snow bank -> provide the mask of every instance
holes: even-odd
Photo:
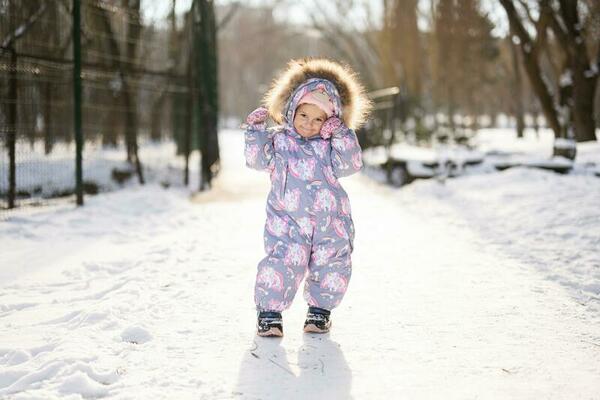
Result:
[[[448,180],[444,186],[435,181],[420,181],[408,186],[397,194],[404,206],[422,213],[421,207],[426,203],[430,209],[445,210],[445,214],[436,217],[448,219],[448,223],[464,222],[468,228],[476,231],[491,244],[500,248],[507,257],[519,260],[526,267],[536,268],[548,279],[558,282],[583,304],[587,304],[595,310],[600,310],[600,217],[600,178],[586,175],[562,175],[536,169],[514,168],[499,173],[468,176]]]

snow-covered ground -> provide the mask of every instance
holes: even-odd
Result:
[[[30,193],[37,197],[50,198],[62,193],[75,191],[75,145],[62,143],[56,145],[49,155],[44,154],[43,142],[36,142],[32,147],[27,141],[20,141],[17,146],[16,175],[17,191]],[[100,191],[112,191],[121,187],[111,176],[111,170],[130,171],[131,167],[126,161],[126,153],[123,145],[116,148],[104,147],[99,143],[86,142],[82,156],[83,160],[83,181],[95,184]],[[184,158],[176,155],[176,145],[172,142],[158,142],[146,141],[141,143],[139,152],[141,161],[144,167],[145,179],[165,185],[183,185]],[[1,195],[0,204],[6,200],[4,195],[8,190],[8,160],[4,150],[0,155],[0,191]],[[197,173],[199,163],[197,153],[192,153],[190,160],[190,170],[192,175]],[[138,179],[135,175],[129,181]]]
[[[83,209],[67,205],[15,215],[0,224],[0,399],[106,398],[125,399],[300,399],[487,398],[504,399],[600,399],[600,178],[588,175],[558,175],[540,170],[520,168],[451,179],[442,184],[435,180],[419,181],[395,191],[363,174],[342,181],[351,198],[356,229],[353,279],[343,304],[333,312],[333,332],[323,336],[302,334],[305,307],[300,294],[284,318],[284,339],[255,338],[253,291],[256,264],[262,256],[262,234],[268,175],[243,167],[243,140],[239,130],[221,133],[223,169],[212,191],[192,196],[184,187],[165,189],[155,184],[87,197]],[[589,151],[592,161],[600,155],[594,148]]]

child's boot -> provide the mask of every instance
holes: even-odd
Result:
[[[304,332],[319,333],[325,333],[329,332],[331,326],[330,315],[330,311],[322,308],[314,307],[309,307],[305,323],[304,324]]]
[[[282,316],[280,312],[266,311],[262,311],[258,313],[257,328],[257,335],[265,337],[283,337]]]

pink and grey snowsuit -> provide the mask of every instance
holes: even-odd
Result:
[[[249,126],[245,133],[245,155],[247,166],[254,169],[270,171],[271,187],[266,206],[267,216],[264,234],[264,244],[267,255],[258,265],[255,289],[255,302],[258,310],[283,311],[289,307],[307,271],[304,295],[308,305],[331,310],[340,303],[346,291],[351,275],[351,254],[353,249],[354,229],[348,196],[337,179],[352,174],[362,169],[361,151],[355,132],[345,126],[328,140],[318,135],[305,139],[293,129],[294,114],[299,100],[305,93],[324,86],[329,97],[334,100],[335,115],[339,115],[341,110],[337,88],[328,80],[313,78],[303,83],[293,92],[284,109],[284,126],[267,130],[264,124]]]

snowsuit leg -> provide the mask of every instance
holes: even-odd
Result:
[[[288,215],[279,213],[268,207],[264,234],[266,257],[259,262],[255,286],[255,303],[258,310],[283,311],[289,308],[298,289],[306,273],[310,256],[311,240],[299,227],[297,223]]]
[[[353,248],[354,228],[351,217],[339,215],[335,217],[329,216],[318,222],[313,237],[313,243],[309,265],[309,273],[305,283],[304,296],[308,305],[331,310],[338,306],[345,295],[352,273],[351,253]]]

